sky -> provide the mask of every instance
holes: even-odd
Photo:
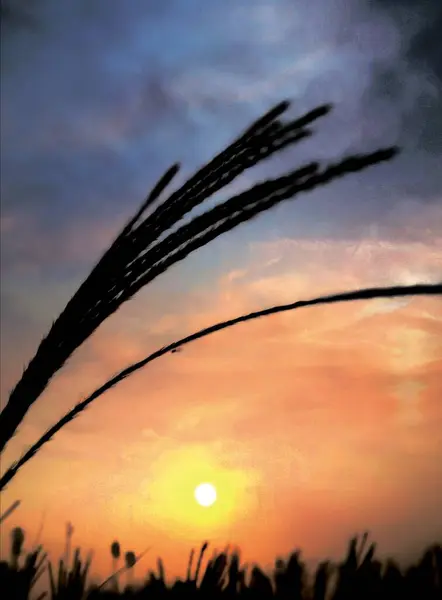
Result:
[[[440,0],[318,0],[314,3],[284,0],[154,0],[148,3],[140,0],[11,0],[2,3],[1,60],[1,405],[46,332],[98,258],[162,173],[177,160],[182,164],[175,188],[266,110],[284,98],[292,99],[289,116],[299,115],[325,102],[334,102],[334,111],[316,125],[316,136],[249,171],[207,204],[313,158],[327,161],[348,153],[399,143],[403,151],[395,159],[288,202],[211,243],[165,273],[112,316],[70,360],[29,413],[2,457],[2,470],[69,408],[116,372],[163,345],[210,324],[279,303],[366,286],[440,281],[442,270],[442,119],[442,46],[438,38],[442,16]],[[95,551],[93,572],[99,577],[109,574],[111,541],[118,538],[124,550],[152,549],[137,568],[140,577],[160,554],[170,574],[184,574],[189,548],[207,539],[220,548],[228,541],[240,546],[244,560],[265,564],[299,546],[309,558],[341,555],[351,534],[369,529],[383,552],[401,559],[442,538],[442,519],[436,508],[442,501],[442,381],[442,305],[439,298],[423,297],[409,300],[377,301],[305,309],[239,326],[191,344],[180,353],[164,356],[102,397],[28,463],[2,495],[3,508],[19,498],[22,504],[8,522],[25,527],[30,546],[45,515],[41,541],[54,558],[63,552],[66,520],[74,523],[74,543]],[[192,490],[204,480],[217,485],[218,502],[209,509],[196,506]],[[8,537],[2,535],[2,552],[7,551]]]

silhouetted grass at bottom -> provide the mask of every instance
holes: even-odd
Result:
[[[91,559],[82,562],[79,549],[75,552],[72,564],[68,569],[62,559],[56,569],[50,563],[44,564],[45,556],[41,556],[41,548],[23,558],[20,554],[24,539],[24,531],[17,527],[12,533],[10,562],[0,562],[0,595],[3,600],[41,600],[45,598],[52,600],[156,599],[161,598],[226,600],[236,598],[240,599],[321,600],[384,600],[388,599],[417,600],[440,600],[442,596],[442,545],[436,544],[427,548],[417,563],[403,570],[392,560],[380,561],[375,556],[376,544],[368,542],[368,535],[350,540],[345,558],[340,562],[325,561],[319,564],[314,572],[309,572],[301,558],[301,553],[297,550],[286,560],[276,559],[272,573],[266,573],[257,566],[249,567],[241,565],[239,553],[227,551],[214,554],[202,572],[200,565],[209,544],[203,543],[196,565],[193,569],[194,549],[190,555],[186,579],[177,581],[170,585],[166,583],[165,570],[160,558],[157,563],[157,572],[150,571],[143,585],[134,586],[128,585],[120,590],[122,572],[126,571],[127,583],[131,581],[132,570],[138,559],[132,552],[126,553],[123,568],[115,569],[120,555],[118,541],[111,545],[114,572],[99,586],[86,583]],[[48,576],[48,592],[39,595],[33,592],[34,583],[45,571]]]

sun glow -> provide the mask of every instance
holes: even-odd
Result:
[[[203,537],[215,540],[219,536],[225,536],[226,528],[230,528],[255,506],[248,490],[255,484],[256,475],[240,469],[219,464],[217,457],[202,446],[193,445],[188,447],[175,448],[161,453],[153,464],[151,476],[146,479],[144,491],[146,497],[139,505],[140,519],[148,519],[148,515],[155,514],[157,526],[164,531],[177,530],[181,538],[193,543]]]
[[[201,506],[206,507],[212,506],[215,502],[217,498],[217,493],[215,488],[212,484],[208,483],[202,483],[196,487],[194,495],[196,500]]]

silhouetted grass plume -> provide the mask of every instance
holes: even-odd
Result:
[[[218,205],[166,235],[190,211],[231,182],[243,172],[271,155],[312,135],[311,124],[331,111],[331,105],[321,106],[296,119],[284,122],[280,118],[290,105],[282,101],[250,126],[245,132],[161,203],[160,196],[180,168],[174,164],[161,178],[140,208],[123,229],[70,300],[45,337],[11,393],[9,399],[0,415],[0,453],[14,434],[28,411],[44,390],[53,376],[99,325],[142,288],[173,265],[220,235],[279,203],[334,179],[393,158],[399,150],[395,147],[384,148],[371,152],[347,157],[335,164],[321,166],[317,161],[295,169],[283,176],[260,183]],[[158,206],[146,215],[148,208],[159,201]]]

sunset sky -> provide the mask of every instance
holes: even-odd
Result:
[[[1,406],[45,333],[106,247],[163,172],[176,160],[183,164],[175,188],[261,114],[282,99],[292,99],[289,116],[299,115],[325,102],[335,102],[334,112],[316,124],[316,136],[247,172],[212,201],[317,157],[329,161],[347,153],[398,143],[404,149],[398,158],[289,201],[213,242],[161,276],[111,317],[71,359],[31,410],[2,457],[2,471],[68,409],[119,370],[165,344],[215,322],[272,305],[365,286],[441,281],[442,273],[442,73],[440,0],[315,0],[138,0],[10,0],[11,11],[1,24]],[[118,538],[124,551],[153,548],[136,570],[140,576],[161,554],[170,574],[184,574],[190,548],[206,539],[221,548],[229,541],[241,547],[244,560],[265,564],[299,546],[309,558],[341,555],[351,534],[369,529],[384,553],[405,557],[442,537],[442,518],[436,508],[442,501],[442,299],[425,297],[412,300],[377,301],[304,309],[238,326],[186,346],[181,353],[164,356],[99,399],[80,418],[60,432],[16,477],[1,497],[2,510],[18,498],[22,504],[4,527],[24,526],[30,547],[45,514],[42,542],[55,559],[63,552],[66,520],[75,526],[73,543],[95,550],[93,573],[109,575],[111,542]],[[197,507],[193,488],[206,480],[217,486],[218,500],[211,508]],[[9,535],[1,535],[2,551],[9,547]]]

